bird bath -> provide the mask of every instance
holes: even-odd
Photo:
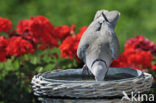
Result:
[[[35,75],[32,79],[32,86],[35,95],[40,97],[42,98],[42,102],[49,103],[63,103],[61,102],[68,103],[81,103],[79,102],[87,103],[94,102],[99,103],[103,103],[104,100],[107,103],[112,103],[112,101],[115,101],[115,103],[119,102],[120,103],[123,95],[123,91],[125,91],[129,96],[133,90],[134,93],[138,93],[138,92],[142,93],[149,90],[151,86],[152,82],[152,77],[150,74],[143,72],[142,71],[128,68],[109,68],[109,69],[105,78],[105,80],[100,82],[96,82],[93,75],[90,76],[86,74],[87,75],[82,75],[82,69],[71,69],[56,71],[49,72],[41,74]]]

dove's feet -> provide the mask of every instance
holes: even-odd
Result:
[[[90,72],[86,64],[85,64],[82,69],[83,69],[82,72],[83,75],[90,75]]]
[[[82,69],[82,79],[85,80],[92,79],[92,74],[86,64],[85,64]]]

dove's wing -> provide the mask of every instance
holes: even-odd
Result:
[[[101,31],[100,30],[101,34],[104,34],[108,39],[107,38],[109,45],[109,47],[112,52],[112,57],[113,59],[117,59],[119,57],[120,53],[120,47],[118,39],[114,31],[114,29],[110,23],[108,22],[104,22],[103,24],[102,22]]]
[[[83,59],[85,57],[85,53],[86,49],[89,47],[89,43],[90,44],[96,39],[98,35],[97,36],[98,31],[101,26],[101,22],[105,19],[102,17],[99,18],[91,23],[87,29],[82,36],[80,41],[79,44],[77,51],[77,56],[81,59]]]
[[[77,56],[81,59],[83,59],[85,56],[85,52],[89,45],[89,43],[85,42],[85,39],[82,39],[79,44],[77,51]]]
[[[112,33],[112,39],[110,41],[110,48],[112,52],[112,56],[115,60],[116,59],[120,56],[120,47],[118,39],[114,31],[113,33],[112,31],[113,35]]]

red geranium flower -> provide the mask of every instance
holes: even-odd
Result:
[[[9,41],[8,44],[7,49],[6,47],[7,53],[8,55],[13,56],[19,56],[29,53],[33,53],[34,51],[33,45],[28,41],[24,39],[21,38],[23,37],[11,37],[13,38],[9,38],[8,41]]]
[[[125,49],[131,48],[136,49],[140,49],[144,51],[151,51],[151,53],[155,54],[156,52],[156,44],[153,42],[152,42],[148,39],[143,36],[140,35],[133,38],[130,38],[125,44]]]
[[[113,67],[131,67],[131,68],[143,70],[147,68],[151,67],[151,63],[153,59],[153,58],[152,54],[154,49],[151,47],[156,46],[153,43],[143,36],[137,36],[135,37],[130,39],[126,42],[125,46],[125,50],[120,56],[118,59],[113,61],[111,65]]]
[[[9,32],[12,26],[12,22],[8,19],[7,19],[0,17],[0,32]]]
[[[83,34],[87,28],[86,25],[84,28],[83,26],[80,30],[80,31],[81,32],[76,35],[72,36],[68,36],[62,43],[59,48],[60,48],[61,52],[61,57],[73,59],[74,58],[78,59],[77,55],[76,54],[76,53],[80,39]]]
[[[17,32],[23,36],[30,39],[31,38],[35,43],[39,43],[40,45],[39,49],[40,47],[40,49],[53,48],[54,46],[58,46],[58,43],[57,36],[58,35],[54,34],[54,28],[53,26],[46,17],[42,16],[38,16],[36,17],[32,17],[28,20],[24,20],[20,21],[17,27]]]
[[[59,26],[55,28],[54,32],[56,32],[54,33],[58,35],[56,36],[60,39],[63,39],[68,36],[73,34],[76,28],[76,26],[74,25],[70,26],[72,27],[65,25],[61,26]]]
[[[8,46],[8,41],[4,36],[0,36],[0,62],[6,61],[7,60],[6,56],[7,56],[6,50],[7,44]]]
[[[156,65],[155,63],[152,67],[152,70],[156,71]]]
[[[16,28],[17,33],[22,35],[23,33],[24,35],[25,31],[30,32],[30,26],[31,26],[33,22],[30,20],[22,20],[18,23],[17,28],[17,30]]]
[[[111,65],[111,67],[129,67],[137,69],[144,70],[146,68],[151,67],[151,63],[153,59],[153,57],[150,51],[135,50],[131,49],[128,49],[124,51],[117,60],[114,60]]]

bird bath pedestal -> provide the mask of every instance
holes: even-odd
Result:
[[[132,92],[135,93],[142,93],[149,90],[152,84],[152,76],[149,74],[141,71],[128,68],[110,68],[106,76],[104,81],[98,82],[95,81],[93,76],[86,75],[82,75],[82,69],[71,69],[56,71],[41,74],[35,75],[32,79],[32,87],[34,91],[34,95],[41,97],[43,103],[131,103],[132,101],[121,97],[125,96],[124,94],[125,92],[128,97],[130,96]]]

